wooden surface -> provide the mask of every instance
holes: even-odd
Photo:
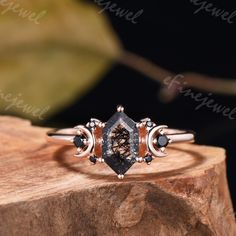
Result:
[[[202,146],[190,144],[174,145],[168,148],[168,157],[156,160],[149,166],[142,164],[135,164],[130,170],[123,181],[118,180],[111,169],[104,164],[91,165],[87,159],[78,159],[73,157],[75,149],[47,143],[45,135],[47,129],[33,126],[27,121],[10,117],[0,117],[0,235],[6,236],[11,235],[38,235],[42,236],[53,235],[106,235],[110,236],[123,235],[166,236],[191,235],[207,235],[232,236],[236,235],[234,216],[227,185],[225,166],[225,151],[221,148]]]

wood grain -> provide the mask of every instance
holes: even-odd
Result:
[[[157,159],[149,166],[145,164],[135,164],[130,170],[123,181],[118,180],[111,169],[104,164],[91,165],[87,159],[74,158],[75,149],[47,143],[45,133],[49,129],[31,126],[28,121],[6,116],[1,116],[0,122],[0,234],[5,236],[12,235],[41,235],[93,235],[142,235],[153,236],[204,235],[235,236],[236,232],[235,221],[226,179],[225,160],[225,152],[222,148],[185,144],[172,145],[168,150],[168,157]]]

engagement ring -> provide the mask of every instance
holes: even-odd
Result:
[[[135,122],[124,113],[124,109],[121,105],[117,107],[117,112],[105,123],[97,119],[92,118],[86,125],[79,125],[72,128],[61,129],[48,132],[48,136],[51,141],[68,145],[74,145],[77,149],[77,153],[73,156],[80,158],[88,158],[92,164],[96,164],[97,162],[106,163],[118,176],[118,178],[123,179],[125,174],[134,163],[145,163],[150,164],[154,159],[166,156],[165,150],[168,144],[178,142],[194,142],[194,133],[191,131],[187,131],[175,129],[170,129],[165,125],[157,125],[148,118],[143,119],[139,122]]]

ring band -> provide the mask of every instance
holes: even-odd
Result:
[[[77,134],[78,129],[76,128],[66,128],[64,129],[57,129],[50,131],[47,133],[48,137],[48,141],[51,141],[55,143],[58,143],[66,145],[74,145],[71,141]],[[172,139],[172,143],[181,142],[194,142],[194,133],[193,131],[189,131],[174,129],[167,128],[163,129],[164,132],[171,141]]]
[[[143,119],[139,122],[135,122],[124,113],[124,108],[121,106],[117,106],[117,112],[105,123],[104,123],[97,119],[92,119],[85,125],[79,125],[73,128],[69,128],[53,130],[48,132],[48,141],[65,145],[75,145],[77,152],[74,156],[81,158],[86,157],[94,164],[98,162],[104,162],[114,170],[120,179],[124,179],[124,175],[135,162],[145,162],[149,165],[154,158],[167,156],[165,149],[169,143],[184,142],[194,142],[195,135],[193,131],[187,131],[176,129],[171,129],[164,125],[160,125],[158,126],[148,118]]]

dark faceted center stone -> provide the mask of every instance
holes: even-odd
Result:
[[[103,130],[103,157],[105,162],[118,174],[125,174],[128,169],[134,164],[138,156],[139,148],[139,135],[138,130],[134,121],[128,117],[125,113],[121,112],[116,112],[110,119],[106,124]]]

